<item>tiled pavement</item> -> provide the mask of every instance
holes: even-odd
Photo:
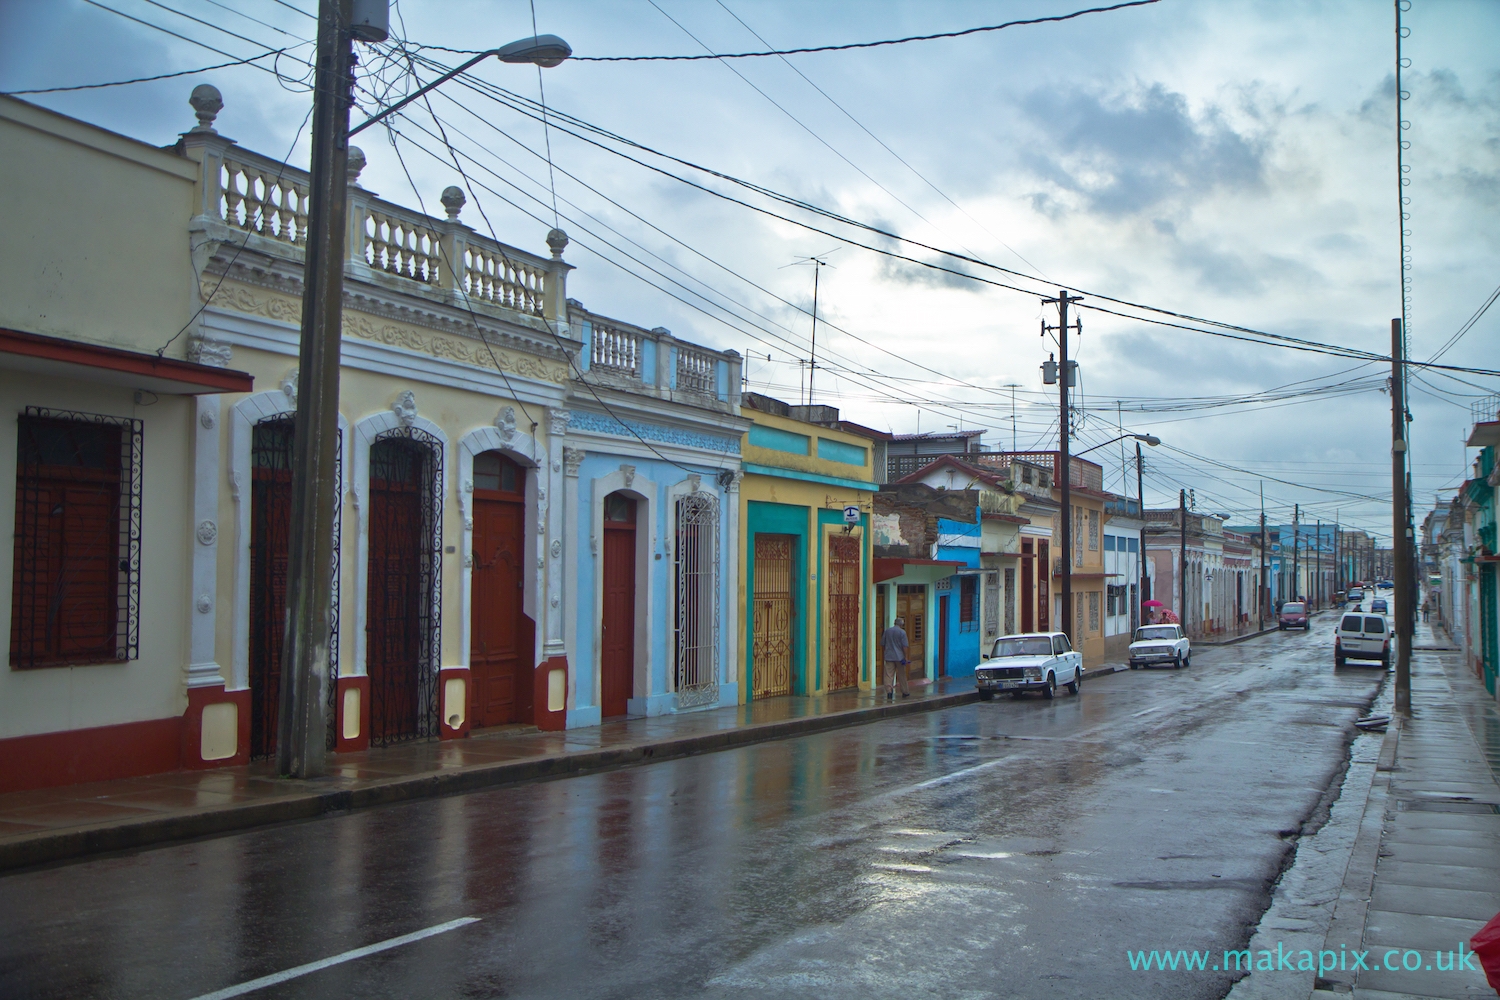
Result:
[[[869,692],[847,691],[819,698],[774,698],[728,708],[612,722],[594,728],[544,733],[527,726],[483,731],[463,740],[418,742],[364,752],[330,755],[327,776],[310,781],[279,779],[271,762],[201,771],[181,771],[122,780],[0,794],[0,870],[70,858],[423,797],[458,793],[521,781],[559,777],[704,752],[962,703],[975,697],[971,678],[914,684],[912,698],[891,703]]]
[[[1469,969],[1442,970],[1451,951],[1455,967],[1460,946],[1500,911],[1500,717],[1494,701],[1441,635],[1420,625],[1412,664],[1412,717],[1388,733],[1360,832],[1325,947],[1336,952],[1344,945],[1367,952],[1375,970],[1329,975],[1312,994],[1313,998],[1353,997],[1357,1000],[1398,1000],[1410,997],[1454,998],[1459,1000],[1496,995],[1473,959]]]

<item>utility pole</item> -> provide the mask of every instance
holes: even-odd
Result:
[[[1179,562],[1179,595],[1180,623],[1185,634],[1188,627],[1187,594],[1187,562],[1186,489],[1180,489],[1179,510],[1180,543]]]
[[[1058,468],[1054,472],[1060,481],[1061,499],[1061,547],[1063,552],[1061,598],[1061,631],[1066,633],[1075,649],[1079,645],[1073,624],[1073,597],[1071,588],[1073,553],[1070,447],[1071,430],[1069,388],[1071,373],[1068,359],[1069,305],[1081,301],[1081,297],[1070,296],[1066,290],[1060,290],[1057,298],[1043,300],[1043,304],[1057,304],[1059,312],[1058,338],[1059,424]]]
[[[1257,598],[1258,610],[1258,628],[1263,628],[1265,615],[1270,601],[1270,591],[1267,579],[1267,551],[1266,522],[1264,504],[1263,481],[1260,486],[1261,496],[1260,529],[1260,585]]]
[[[345,250],[348,135],[355,58],[351,30],[351,0],[320,0],[317,36],[308,235],[303,288],[298,394],[293,447],[289,552],[277,743],[278,774],[299,778],[316,777],[324,772],[327,693],[332,616],[335,512],[341,497],[335,469],[338,422],[342,288]]]
[[[1301,599],[1300,572],[1299,560],[1300,552],[1300,505],[1294,504],[1293,540],[1292,594],[1290,600],[1297,601]]]
[[[1324,607],[1325,591],[1321,563],[1322,537],[1321,530],[1321,521],[1317,520],[1316,525],[1315,573],[1314,597],[1319,608]]]
[[[1019,384],[1011,383],[1004,387],[1011,389],[1012,405],[1011,421],[1012,425],[1012,450],[1013,455],[1017,450],[1017,424],[1016,401],[1016,389],[1019,388]]]
[[[813,401],[814,384],[816,360],[816,328],[819,279],[822,262],[814,257],[815,272],[814,293],[812,315],[811,348],[811,355],[809,367],[808,390],[807,402],[810,406]]]
[[[1144,606],[1143,602],[1152,598],[1147,592],[1147,581],[1144,562],[1146,552],[1145,537],[1145,517],[1143,487],[1143,455],[1139,440],[1135,445],[1136,450],[1138,498],[1139,508],[1138,512],[1141,522],[1137,567],[1138,582],[1135,615],[1137,623],[1142,621],[1141,611]]]
[[[1406,461],[1407,453],[1404,381],[1404,339],[1402,321],[1394,318],[1391,322],[1392,361],[1392,423],[1393,545],[1394,618],[1397,643],[1395,702],[1396,711],[1410,714],[1410,663],[1412,639],[1410,546],[1412,541],[1408,519]]]

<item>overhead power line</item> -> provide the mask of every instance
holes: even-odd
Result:
[[[775,50],[717,54],[691,55],[571,57],[572,61],[591,62],[685,62],[727,59],[745,59],[856,50],[891,46],[917,42],[958,38],[976,34],[998,31],[1019,26],[1062,22],[1088,15],[1154,4],[1160,0],[1131,0],[1125,3],[1076,11],[1068,14],[1012,21],[994,25],[982,26],[948,32],[873,41]]]
[[[203,67],[117,81],[44,88],[36,88],[8,91],[4,92],[7,96],[54,93],[106,88],[161,80],[204,73],[220,69],[252,64],[262,59],[288,52],[288,47],[269,51],[253,56]]]

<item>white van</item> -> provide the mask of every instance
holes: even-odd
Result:
[[[1390,635],[1386,620],[1382,615],[1359,614],[1352,611],[1343,615],[1335,634],[1335,667],[1343,667],[1348,659],[1379,661],[1383,667],[1390,668]]]

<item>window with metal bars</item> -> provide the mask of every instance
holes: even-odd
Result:
[[[978,587],[979,579],[977,574],[967,574],[959,577],[959,632],[979,631]]]
[[[698,491],[678,498],[676,505],[675,583],[676,597],[675,660],[674,683],[678,708],[685,708],[718,703],[719,556],[719,499],[713,493]]]
[[[12,591],[11,667],[18,669],[126,661],[138,656],[142,421],[132,419],[29,407],[18,419],[17,481]]]

